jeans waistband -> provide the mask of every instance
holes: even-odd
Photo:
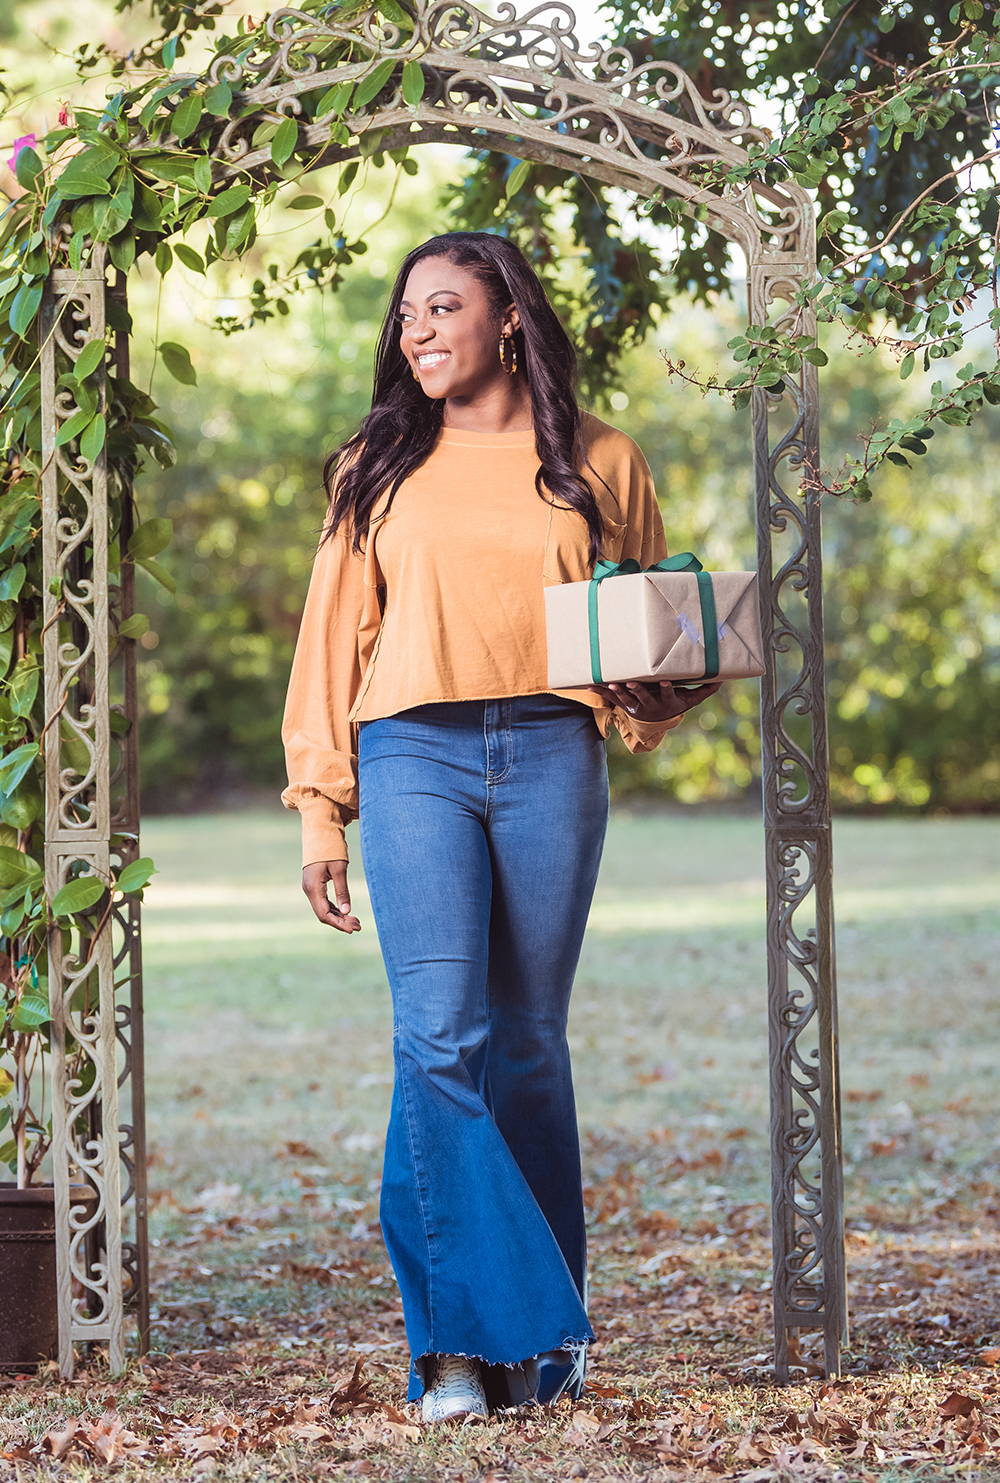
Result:
[[[520,719],[532,719],[536,717],[566,715],[572,717],[584,716],[591,709],[586,702],[544,691],[510,696],[454,700],[429,701],[392,713],[391,717],[377,719],[411,718],[429,722],[438,721],[453,725],[464,722],[480,726],[485,722],[495,724],[509,724]],[[370,724],[370,720],[361,720],[359,727]]]

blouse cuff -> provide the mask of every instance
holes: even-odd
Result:
[[[351,809],[330,799],[318,791],[305,789],[300,786],[294,790],[286,789],[281,795],[283,804],[299,812],[301,820],[302,868],[314,863],[338,860],[349,861],[349,852],[345,835],[346,824],[356,816]],[[290,795],[294,796],[294,801],[289,801]]]
[[[627,745],[633,753],[641,753],[653,750],[670,730],[675,729],[683,720],[686,712],[665,721],[643,721],[630,715],[616,706],[613,713],[615,722]]]

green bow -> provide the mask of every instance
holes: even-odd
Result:
[[[711,575],[704,571],[698,558],[692,552],[680,552],[642,569],[635,558],[627,558],[618,564],[599,557],[589,583],[588,596],[588,616],[591,668],[594,683],[603,683],[600,660],[597,595],[599,583],[610,576],[638,573],[642,571],[693,571],[697,578],[705,647],[706,664],[702,679],[712,679],[719,671],[718,627]]]

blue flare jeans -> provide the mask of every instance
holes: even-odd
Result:
[[[407,1400],[418,1400],[426,1387],[424,1358],[436,1352],[479,1357],[490,1410],[580,1393],[592,1328],[587,1315],[588,1279],[581,1160],[567,1031],[569,1002],[607,830],[609,797],[606,745],[586,704],[543,692],[522,696],[425,703],[358,726],[359,825],[365,878],[392,997],[394,1081],[385,1142],[379,1208],[382,1235],[400,1289],[410,1360]]]

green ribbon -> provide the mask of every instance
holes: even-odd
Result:
[[[588,624],[592,678],[595,683],[603,683],[600,659],[598,613],[598,589],[600,582],[611,576],[639,573],[643,571],[691,571],[696,573],[705,647],[706,665],[701,679],[712,679],[719,671],[718,628],[711,574],[704,571],[698,558],[692,552],[680,552],[642,569],[635,558],[628,558],[617,564],[600,557],[597,561],[588,588]]]

